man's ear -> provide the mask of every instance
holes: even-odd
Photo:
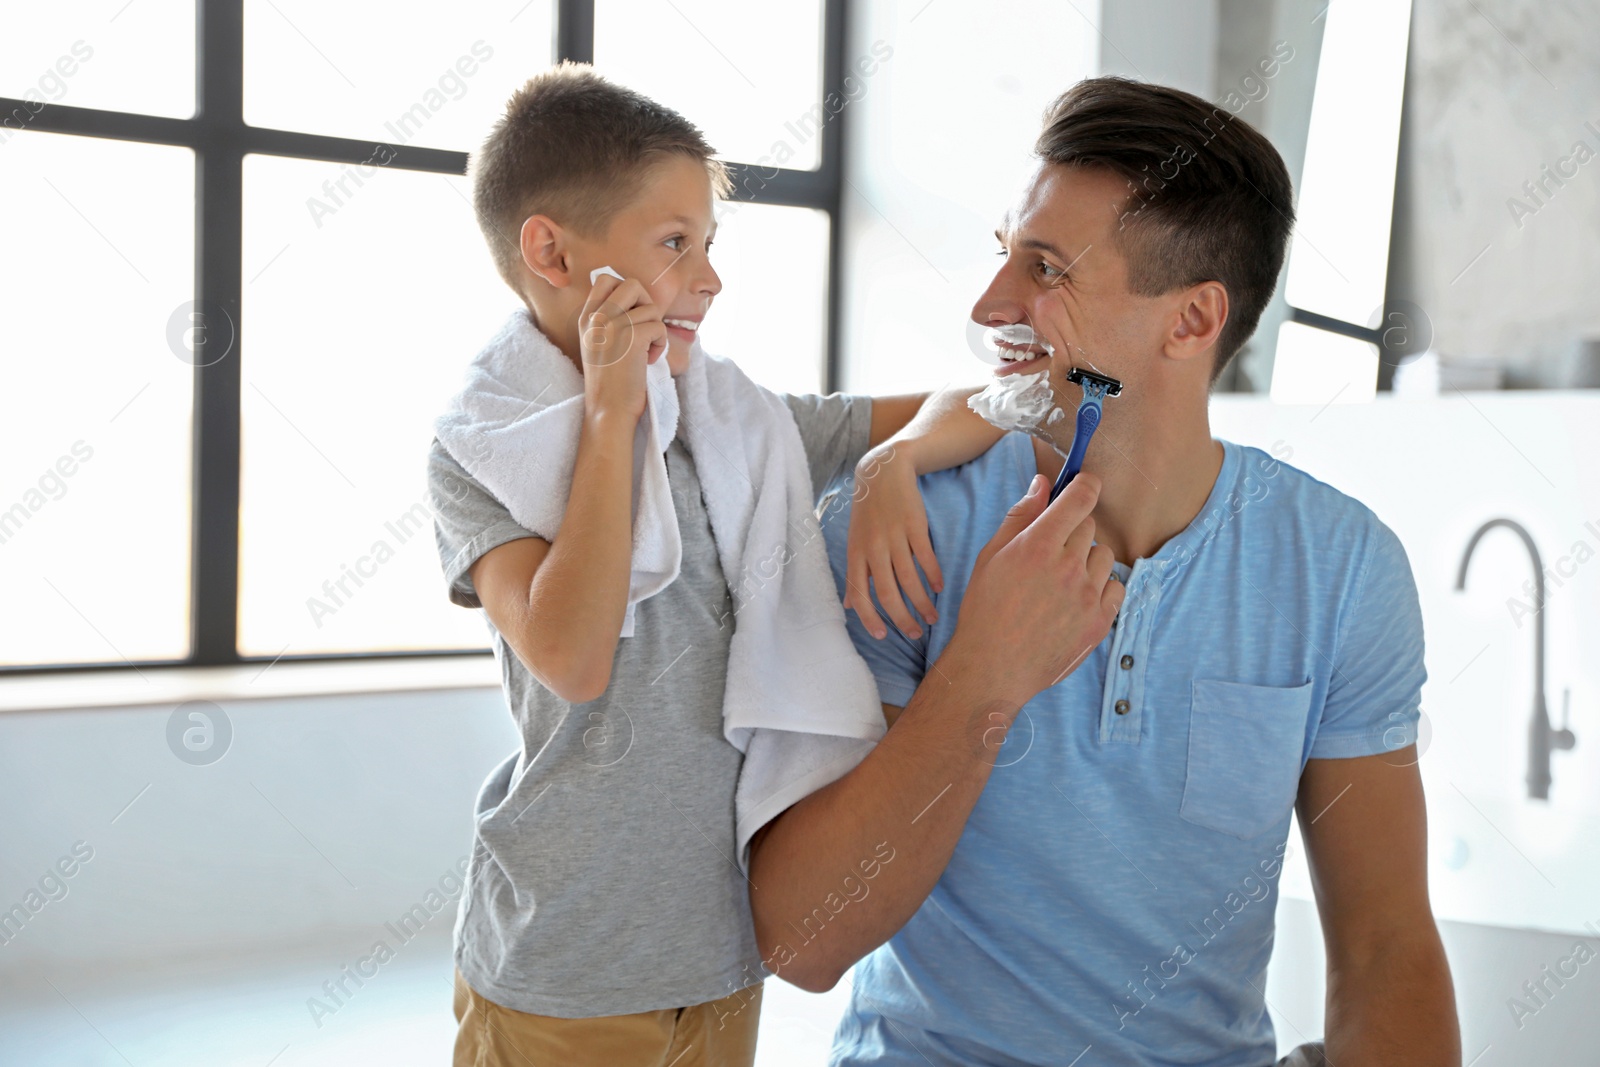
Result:
[[[562,227],[547,216],[535,214],[526,219],[521,227],[520,246],[523,261],[531,272],[556,288],[563,288],[570,284],[569,254],[566,235]]]
[[[1191,287],[1179,295],[1176,321],[1166,340],[1165,353],[1169,358],[1187,360],[1212,352],[1227,320],[1229,309],[1229,299],[1225,287],[1217,281],[1206,281]]]

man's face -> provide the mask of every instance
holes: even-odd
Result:
[[[1058,404],[1069,416],[1054,424],[1067,439],[1053,442],[1063,450],[1071,443],[1072,413],[1081,397],[1081,389],[1065,379],[1076,366],[1123,381],[1125,396],[1107,409],[1136,407],[1140,381],[1160,347],[1164,323],[1162,299],[1132,294],[1127,285],[1127,263],[1115,240],[1129,186],[1122,177],[1104,168],[1041,164],[1026,184],[1018,203],[1007,215],[997,233],[1005,260],[972,311],[972,321],[987,327],[1024,323],[1055,350],[1051,357],[1041,345],[1001,345],[1002,355],[1021,358],[995,368],[996,376],[1047,371]]]
[[[693,158],[672,154],[651,168],[638,196],[614,216],[605,235],[598,239],[572,238],[574,277],[586,288],[589,271],[608,264],[625,278],[641,281],[668,323],[669,344],[666,356],[671,373],[679,375],[687,368],[690,347],[715,295],[722,289],[720,279],[707,258],[716,229],[711,184],[704,166]]]

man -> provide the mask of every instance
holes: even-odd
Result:
[[[1424,670],[1420,610],[1405,554],[1394,534],[1361,504],[1263,452],[1210,438],[1206,400],[1220,370],[1251,333],[1275,285],[1291,223],[1291,187],[1280,157],[1255,130],[1187,93],[1118,79],[1089,79],[1049,108],[1032,181],[998,233],[1006,259],[972,313],[980,325],[1029,324],[1039,338],[998,374],[1044,371],[1070,405],[1066,371],[1079,365],[1123,381],[1077,480],[1048,508],[1045,487],[1063,460],[1045,443],[1012,433],[977,461],[919,480],[944,580],[934,619],[876,640],[852,617],[853,636],[875,673],[892,729],[856,770],[787,810],[751,843],[751,896],[758,940],[770,970],[807,989],[826,990],[864,956],[834,1047],[835,1064],[1153,1064],[1269,1066],[1276,1044],[1263,993],[1291,809],[1299,811],[1328,948],[1327,1061],[1364,1067],[1460,1064],[1452,987],[1426,892],[1424,801],[1413,746]],[[836,576],[844,579],[846,511],[826,524]],[[913,476],[874,456],[872,494]],[[1320,1063],[1321,1045],[1306,1045],[1292,1062]]]

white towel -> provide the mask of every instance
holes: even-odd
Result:
[[[814,509],[810,472],[794,418],[780,397],[750,380],[734,363],[705,353],[696,340],[681,380],[672,379],[664,356],[649,367],[647,411],[635,440],[633,558],[625,636],[632,634],[633,607],[677,577],[682,551],[663,453],[679,428],[699,474],[712,532],[736,608],[723,707],[724,735],[742,753],[755,729],[773,729],[876,741],[885,731],[875,680],[850,641]],[[443,447],[503,504],[519,524],[548,541],[556,537],[569,494],[583,411],[583,380],[575,366],[519,309],[470,365],[466,385],[434,427]]]
[[[537,329],[525,311],[517,311],[468,367],[466,384],[434,426],[441,443],[460,464],[499,499],[519,525],[551,542],[560,528],[569,494],[584,410],[584,384],[579,370]],[[622,636],[632,635],[636,603],[665,588],[678,574],[682,554],[677,524],[659,521],[675,514],[664,462],[648,463],[647,456],[659,458],[677,432],[679,397],[663,355],[647,368],[647,411],[636,429],[634,456],[632,573]]]

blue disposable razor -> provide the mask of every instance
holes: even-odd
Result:
[[[1082,386],[1083,396],[1077,411],[1074,439],[1064,465],[1051,490],[1049,499],[1053,501],[1080,472],[1090,440],[1102,419],[1102,403],[1106,396],[1118,396],[1123,386],[1119,380],[1074,367],[1067,375],[1067,380]]]

